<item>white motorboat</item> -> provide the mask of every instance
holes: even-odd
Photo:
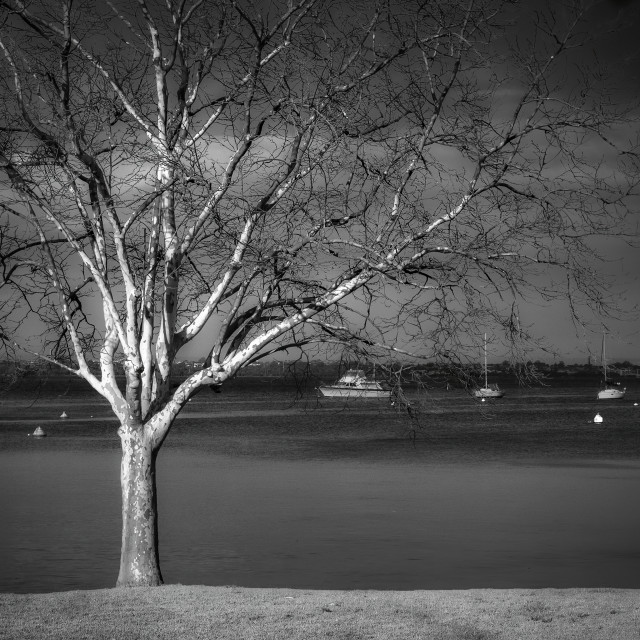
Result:
[[[391,395],[391,390],[384,388],[380,382],[368,379],[363,370],[357,369],[350,369],[335,383],[331,385],[320,386],[319,391],[322,396],[329,397],[354,398],[377,398],[388,399]]]
[[[501,398],[504,396],[504,392],[495,384],[489,385],[488,380],[487,351],[487,337],[485,332],[484,339],[484,387],[476,389],[473,392],[474,397],[482,399],[497,398]]]
[[[620,399],[624,397],[627,388],[623,388],[617,383],[615,384],[608,382],[607,375],[606,352],[606,345],[605,334],[603,334],[602,345],[602,362],[604,379],[603,384],[603,388],[597,393],[597,399]]]

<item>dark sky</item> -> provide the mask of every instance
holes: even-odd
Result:
[[[636,107],[640,101],[640,2],[636,0],[605,0],[595,3],[591,11],[587,30],[588,36],[592,38],[591,43],[587,45],[607,67],[610,76],[608,80],[617,88],[620,103],[635,104],[635,112],[640,118],[640,110]],[[628,309],[640,308],[640,249],[630,247],[625,241],[606,242],[609,262],[605,267],[615,278],[613,289],[622,305]],[[618,320],[612,319],[607,323],[613,332],[607,343],[607,359],[640,361],[640,319],[636,313],[629,318]],[[630,139],[640,134],[640,126],[636,123],[628,132]],[[640,215],[636,221],[631,221],[631,228],[639,229]],[[599,346],[596,339],[596,345],[591,340],[591,345],[599,354]],[[572,359],[569,350],[565,348],[568,359]],[[640,213],[640,199],[637,205]],[[586,335],[583,344],[588,342]]]
[[[622,106],[637,101],[640,97],[640,0],[602,0],[592,2],[580,34],[584,44],[578,55],[579,62],[591,58],[606,70],[606,82],[614,88],[611,97]],[[549,346],[557,350],[556,359],[571,362],[599,361],[603,329],[608,333],[607,352],[609,361],[631,360],[640,363],[640,319],[637,314],[608,318],[604,327],[595,316],[584,318],[592,324],[589,330],[576,329],[565,303],[536,303],[523,306],[524,322],[533,326],[534,333],[544,339]],[[599,267],[611,278],[610,293],[622,309],[629,313],[640,306],[640,250],[630,246],[626,239],[604,240],[596,243],[608,261]],[[530,29],[533,15],[547,4],[547,0],[526,0],[517,7],[513,22],[523,37]],[[198,358],[198,346],[194,345],[193,349],[185,350],[185,355]],[[572,4],[571,0],[550,0],[554,10],[563,3]],[[640,126],[634,126],[627,132],[630,138],[640,134]],[[548,353],[539,352],[531,355],[549,361],[551,357]],[[502,360],[505,354],[495,352],[493,360]],[[636,112],[640,121],[640,108]]]

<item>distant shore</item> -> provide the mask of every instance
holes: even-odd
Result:
[[[209,638],[217,640],[260,639],[287,640],[325,638],[360,640],[391,640],[422,638],[437,640],[528,640],[532,639],[637,640],[640,634],[640,589],[484,589],[441,591],[328,591],[170,585],[158,588],[110,589],[42,594],[0,594],[0,640],[101,640],[126,638],[132,640]]]

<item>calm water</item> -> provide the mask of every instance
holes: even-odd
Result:
[[[492,404],[479,404],[459,391],[419,397],[421,427],[412,439],[411,424],[382,401],[308,400],[292,405],[292,390],[245,384],[216,395],[206,392],[196,397],[176,424],[158,456],[161,561],[166,583],[314,588],[364,588],[387,589],[578,586],[640,587],[640,406],[640,389],[630,389],[624,401],[596,402],[593,388],[510,389],[507,398]],[[61,389],[59,394],[40,392],[0,398],[0,592],[39,592],[112,587],[117,574],[120,536],[119,443],[108,407],[92,396]],[[39,424],[49,435],[44,440],[26,437]],[[605,417],[602,425],[592,423],[596,410]],[[57,418],[65,410],[68,420]]]

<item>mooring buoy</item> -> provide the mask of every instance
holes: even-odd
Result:
[[[603,421],[603,417],[598,413],[597,413],[594,418],[593,421],[595,423],[602,423]]]
[[[32,435],[35,437],[46,437],[46,434],[43,429],[39,426],[34,430],[34,431]]]

